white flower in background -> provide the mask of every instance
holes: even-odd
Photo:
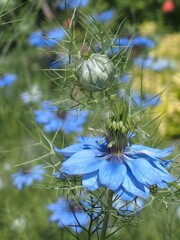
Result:
[[[28,91],[21,93],[21,95],[20,95],[23,102],[26,104],[38,102],[41,98],[42,96],[42,92],[41,92],[39,87],[36,83],[35,85],[33,85],[31,89]]]
[[[11,170],[12,166],[10,163],[4,163],[2,168],[3,168],[4,171],[7,171]]]
[[[26,228],[27,224],[27,223],[26,219],[25,219],[21,217],[17,218],[15,218],[12,222],[11,226],[11,230],[18,231],[16,232],[21,232]]]

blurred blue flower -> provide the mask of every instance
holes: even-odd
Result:
[[[58,7],[62,10],[65,10],[65,8],[69,9],[73,9],[77,6],[80,7],[84,7],[88,4],[88,0],[61,0],[59,4],[58,3]]]
[[[131,201],[138,197],[145,199],[149,199],[151,184],[161,188],[167,188],[169,183],[175,180],[168,172],[166,168],[170,166],[172,162],[171,160],[161,160],[164,158],[169,156],[173,151],[174,147],[162,149],[151,148],[146,146],[133,144],[127,144],[123,153],[118,152],[114,153],[108,145],[109,143],[107,138],[97,137],[79,137],[78,139],[79,143],[70,146],[63,149],[54,148],[56,151],[68,159],[64,162],[63,162],[59,172],[73,176],[76,175],[82,175],[82,183],[85,188],[92,191],[104,186],[112,190],[118,194],[122,200]]]
[[[56,69],[64,67],[65,65],[69,63],[69,57],[65,56],[61,56],[63,57],[59,57],[55,60],[54,61],[51,57],[48,62],[49,62],[49,67],[53,69]]]
[[[62,28],[58,27],[55,28],[46,32],[40,31],[32,32],[28,38],[28,41],[31,46],[42,47],[49,47],[49,48],[53,47],[60,41],[64,38],[65,34],[64,30]]]
[[[121,199],[116,195],[113,198],[113,204],[112,204],[115,209],[117,209],[120,214],[125,215],[130,215],[136,213],[136,214],[139,213],[140,210],[144,207],[145,201],[141,198],[137,198],[132,201],[125,201]]]
[[[143,92],[142,95],[140,91],[138,91],[134,90],[130,92],[130,97],[126,90],[122,89],[119,92],[120,97],[122,97],[126,99],[128,103],[130,101],[132,102],[129,104],[133,104],[135,106],[143,108],[148,108],[146,107],[152,106],[152,107],[157,105],[160,104],[160,94],[154,95],[148,94]],[[128,81],[127,83],[129,83]]]
[[[114,43],[115,46],[132,46],[131,43],[130,39],[125,37],[121,37],[117,39],[116,40]]]
[[[123,74],[120,79],[123,83],[127,84],[130,83],[130,82],[132,78],[132,76],[128,74]]]
[[[68,134],[74,132],[79,132],[83,130],[83,124],[85,123],[88,113],[88,111],[84,111],[70,110],[64,110],[55,105],[54,104],[53,106],[51,101],[45,101],[40,105],[42,105],[42,109],[34,111],[36,122],[40,124],[44,124],[44,131],[48,133],[55,132],[59,130],[61,130]]]
[[[139,47],[143,46],[141,47],[153,48],[155,46],[155,42],[152,40],[144,36],[136,36],[132,39],[132,43],[130,43],[134,46],[141,46]]]
[[[75,232],[80,233],[82,230],[81,226],[85,227],[87,224],[89,220],[89,216],[83,209],[81,205],[70,200],[68,201],[62,198],[58,198],[57,202],[50,204],[47,206],[47,209],[52,212],[52,214],[49,219],[50,222],[57,222],[58,226],[63,228],[65,227],[69,227]]]
[[[149,106],[155,106],[159,104],[160,102],[160,96],[159,94],[154,96],[149,94],[143,94],[142,97],[138,91],[134,91],[131,93],[132,103],[134,104],[143,107],[141,108],[145,108]]]
[[[137,36],[131,39],[126,37],[121,37],[115,40],[113,44],[114,46],[109,47],[108,50],[108,55],[110,55],[117,54],[123,47],[123,50],[130,47],[145,47],[150,48],[155,46],[153,45],[155,45],[153,41],[145,37]]]
[[[159,72],[167,68],[171,67],[171,63],[168,59],[160,58],[162,59],[158,59],[152,64],[151,69],[155,71]]]
[[[133,62],[136,67],[139,67],[145,69],[151,68],[152,65],[154,60],[153,59],[152,57],[148,57],[145,59],[141,58],[143,57],[138,57],[136,58],[135,58]]]
[[[118,54],[121,51],[119,50],[123,50],[129,47],[132,47],[132,45],[129,39],[124,37],[123,37],[116,39],[113,44],[113,46],[110,45],[107,49],[108,50],[107,54],[110,56]]]
[[[0,77],[0,88],[4,88],[5,87],[10,86],[14,83],[13,82],[17,80],[17,76],[14,74],[6,73],[8,74],[5,74],[1,76]]]
[[[121,37],[117,39],[116,40],[114,44],[117,46],[132,47],[144,47],[151,48],[155,46],[155,42],[150,39],[144,36],[136,36],[133,38]]]
[[[16,173],[11,175],[11,178],[13,182],[13,185],[17,187],[20,190],[24,188],[26,186],[30,186],[35,181],[42,181],[43,179],[43,174],[47,173],[46,172],[46,171],[43,167],[43,165],[37,165],[26,171],[21,170],[20,172]]]
[[[93,16],[96,20],[97,21],[102,22],[111,20],[114,14],[114,10],[108,10],[106,11],[105,11],[101,13],[96,14]]]
[[[121,50],[119,46],[112,46],[114,47],[109,47],[107,50],[108,57],[109,56],[113,57],[111,56],[116,55],[121,51],[119,50]]]
[[[133,63],[135,63],[133,64],[137,67],[143,68],[142,67],[145,69],[151,69],[151,70],[159,72],[164,70],[164,69],[173,67],[173,66],[172,62],[167,59],[163,58],[156,59],[152,57],[149,57],[149,56],[145,58],[139,57],[135,58]]]

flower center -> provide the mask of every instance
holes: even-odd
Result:
[[[73,201],[70,201],[69,206],[70,211],[76,212],[80,212],[84,210],[83,209],[80,205]]]
[[[65,120],[67,116],[67,111],[66,110],[62,110],[58,109],[57,113],[56,111],[56,116],[61,119]]]
[[[116,155],[122,155],[128,143],[128,139],[127,136],[130,129],[128,121],[122,121],[121,115],[119,119],[118,120],[115,116],[111,116],[113,117],[108,118],[106,124],[107,133],[108,145],[109,150],[111,154]]]

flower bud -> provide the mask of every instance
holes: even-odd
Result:
[[[114,66],[111,60],[105,55],[100,54],[98,53],[94,53],[87,59],[83,59],[78,65],[76,69],[76,73],[78,78],[79,78],[81,86],[85,89],[89,91],[99,91],[108,87],[113,80],[114,78]]]

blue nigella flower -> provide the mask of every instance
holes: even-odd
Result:
[[[46,171],[43,167],[43,165],[38,165],[33,167],[29,170],[25,171],[21,170],[20,172],[12,174],[11,176],[12,182],[13,180],[13,185],[17,187],[20,190],[24,188],[26,186],[30,186],[35,181],[42,181],[43,179],[43,174],[47,173],[46,172]]]
[[[28,38],[28,41],[31,46],[42,47],[46,47],[50,48],[53,47],[60,41],[64,38],[65,34],[65,33],[62,28],[58,27],[55,28],[46,32],[40,31],[32,32]]]
[[[45,101],[43,102],[42,103],[42,109],[34,111],[36,122],[40,124],[44,124],[44,131],[48,133],[53,132],[57,132],[55,131],[61,130],[68,134],[74,132],[79,132],[83,130],[83,124],[85,123],[88,113],[88,111],[82,111],[78,112],[77,110],[61,110],[58,106],[54,105],[52,105],[51,101]]]
[[[135,36],[135,37],[130,39],[130,38],[125,37],[121,37],[117,39],[116,40],[114,44],[117,46],[132,47],[144,47],[151,48],[155,46],[155,42],[150,39],[144,36]]]
[[[159,72],[164,70],[164,69],[172,67],[174,65],[167,59],[163,58],[157,59],[152,58],[154,57],[148,57],[144,59],[142,57],[138,57],[134,59],[134,62],[133,62],[136,67],[141,67],[139,68],[143,67],[145,69],[151,69],[151,70]]]
[[[117,39],[113,42],[113,46],[112,46],[108,48],[108,52],[107,54],[111,56],[119,53],[121,49],[122,50],[124,51],[126,48],[130,47],[134,46],[133,45],[129,38],[123,37],[121,37]]]
[[[126,84],[130,83],[131,79],[132,81],[132,76],[128,74],[124,74],[120,77],[120,81],[121,81]]]
[[[143,46],[141,47],[153,48],[155,45],[154,41],[153,41],[150,39],[144,36],[135,36],[132,40],[132,45],[135,46],[141,46],[139,47]]]
[[[121,37],[115,40],[114,42],[114,46],[108,49],[108,54],[110,55],[117,54],[120,50],[125,49],[131,47],[144,47],[151,48],[155,45],[153,41],[145,37],[137,36],[131,39],[127,37]]]
[[[107,138],[97,137],[79,137],[78,139],[79,143],[70,146],[63,149],[54,149],[68,159],[62,163],[60,170],[63,173],[71,176],[78,175],[82,176],[82,183],[84,187],[92,191],[104,186],[112,190],[118,194],[120,198],[126,201],[131,201],[138,197],[145,199],[149,199],[151,185],[156,185],[161,188],[167,188],[170,182],[174,181],[174,179],[168,172],[166,168],[170,166],[172,162],[171,160],[161,160],[170,155],[175,147],[172,147],[161,149],[151,148],[146,146],[133,144],[132,145],[128,144],[125,148],[123,153],[114,153],[108,145],[109,143]]]
[[[139,67],[145,69],[151,68],[152,65],[154,61],[152,57],[148,57],[145,59],[142,58],[142,57],[139,57],[135,58],[133,62],[136,67]]]
[[[0,88],[5,88],[3,87],[11,86],[14,82],[15,81],[17,80],[17,76],[14,74],[6,73],[8,74],[3,74],[5,75],[0,76]]]
[[[47,209],[52,212],[52,214],[49,219],[50,222],[57,222],[58,226],[63,228],[68,226],[75,232],[80,233],[82,230],[81,226],[85,227],[87,224],[89,220],[89,216],[83,209],[81,205],[70,200],[68,201],[62,198],[58,198],[57,202],[50,204],[47,206]]]
[[[51,57],[48,61],[49,63],[49,67],[53,69],[56,69],[64,67],[65,65],[69,63],[69,58],[66,56],[61,56],[63,57],[59,57],[55,60],[54,61]]]
[[[121,37],[117,39],[116,40],[114,43],[115,46],[123,46],[127,47],[128,46],[132,46],[132,43],[130,39],[126,37]]]
[[[78,6],[79,7],[84,7],[88,4],[88,0],[61,0],[59,4],[58,3],[58,7],[62,10],[65,10],[65,5],[67,9],[73,9]]]
[[[101,13],[94,15],[94,18],[97,20],[95,21],[103,22],[111,20],[114,14],[114,10],[108,10],[106,11],[105,11]]]
[[[152,70],[155,71],[159,72],[162,71],[167,68],[171,67],[172,65],[170,61],[168,59],[160,58],[161,59],[157,59],[156,62],[155,60],[151,67]]]
[[[106,54],[110,56],[118,54],[120,51],[121,50],[119,46],[110,46],[106,48]],[[100,44],[96,44],[94,48],[92,49],[96,52],[100,52],[98,53],[102,52],[102,48],[101,48]],[[107,43],[106,45],[108,46],[110,44]]]
[[[112,46],[114,47],[109,47],[107,50],[107,55],[111,57],[114,55],[117,55],[120,51],[120,47],[116,46]]]

